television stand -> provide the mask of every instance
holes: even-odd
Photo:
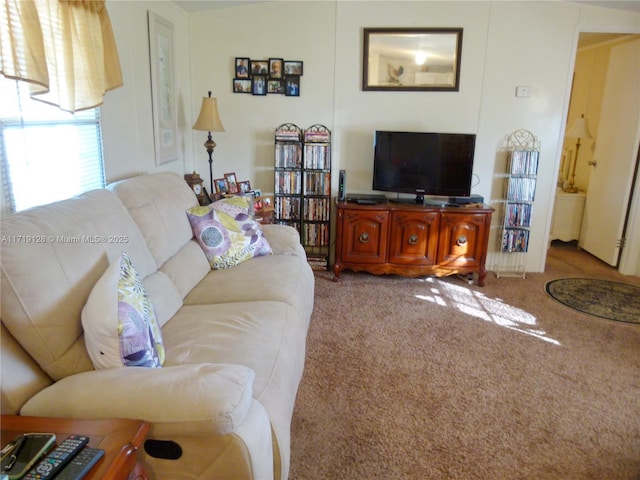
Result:
[[[441,204],[437,206],[401,204],[398,200],[374,205],[362,205],[346,202],[337,202],[337,224],[334,281],[338,281],[342,270],[365,271],[374,274],[393,274],[410,277],[430,275],[443,276],[455,274],[478,274],[477,284],[482,287],[487,273],[485,266],[492,214],[494,210],[487,206],[480,206],[451,208]]]

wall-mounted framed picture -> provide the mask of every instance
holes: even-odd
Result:
[[[366,91],[459,91],[463,28],[365,28],[363,46],[363,71],[362,88]]]
[[[300,96],[300,77],[296,75],[292,75],[290,76],[285,76],[285,96]]]
[[[174,46],[173,23],[148,10],[149,45],[152,100],[152,109],[154,133],[155,159],[157,165],[167,163],[178,159],[177,116],[174,68]]]
[[[215,189],[217,194],[224,194],[228,192],[228,186],[227,182],[225,178],[220,178],[214,180]]]
[[[247,57],[235,57],[235,78],[249,78],[250,72],[250,59]]]
[[[250,78],[245,79],[239,78],[235,78],[233,81],[233,93],[243,93],[252,94],[252,82]]]
[[[267,92],[270,94],[284,94],[283,80],[268,80],[267,88]]]
[[[303,62],[298,60],[289,60],[273,57],[266,60],[255,60],[248,57],[235,57],[234,64],[235,75],[232,81],[232,93],[249,93],[256,96],[265,96],[269,94],[276,94],[290,96],[300,96],[300,78],[303,73]]]
[[[250,60],[250,71],[251,75],[268,75],[269,71],[269,60]]]
[[[303,61],[296,61],[284,60],[284,75],[294,75],[303,76]]]
[[[225,173],[224,175],[224,179],[226,180],[228,191],[227,189],[227,193],[234,193],[232,194],[238,193],[238,184],[237,180],[236,175],[235,173]]]
[[[281,58],[269,58],[269,79],[283,79],[283,72],[284,68],[283,66],[284,60]]]
[[[267,95],[267,77],[264,75],[253,75],[252,80],[252,95]]]

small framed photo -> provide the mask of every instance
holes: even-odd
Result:
[[[267,95],[267,77],[264,75],[254,75],[252,79],[252,95]]]
[[[267,88],[267,92],[270,94],[284,94],[284,91],[283,80],[275,80],[271,79],[269,80],[268,81]]]
[[[282,58],[269,58],[269,79],[283,79],[283,64],[284,62]]]
[[[250,59],[247,57],[236,57],[235,62],[235,78],[249,78],[250,70],[249,71],[250,65]]]
[[[234,194],[238,193],[238,185],[235,173],[225,173],[224,176],[225,181],[226,179],[227,187],[227,193],[231,193]]]
[[[224,194],[228,192],[228,186],[227,182],[225,178],[220,178],[214,180],[215,189],[217,194]]]
[[[300,96],[300,77],[296,75],[290,76],[285,76],[285,96]]]
[[[289,61],[287,60],[283,62],[284,68],[284,75],[294,75],[303,76],[303,61]]]
[[[269,71],[269,60],[250,60],[250,69],[251,75],[268,75]]]
[[[233,80],[233,93],[243,93],[252,94],[252,83],[251,79],[247,78],[248,79],[241,79],[237,78]]]
[[[248,181],[242,181],[238,183],[238,188],[240,193],[248,193],[252,190],[251,189],[250,181],[246,180]]]

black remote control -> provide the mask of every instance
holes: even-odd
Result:
[[[89,441],[89,437],[77,435],[71,435],[61,443],[33,468],[27,474],[24,478],[26,480],[42,480],[52,478],[65,466],[70,462],[73,458]]]
[[[88,447],[84,447],[72,460],[55,478],[55,480],[81,480],[91,469],[104,455],[104,450]]]

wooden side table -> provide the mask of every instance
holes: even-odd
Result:
[[[137,453],[143,443],[150,428],[150,424],[144,421],[124,419],[94,420],[79,420],[56,418],[2,415],[0,419],[1,435],[1,442],[2,448],[19,434],[30,432],[56,433],[57,438],[56,443],[58,444],[73,433],[90,437],[89,446],[105,450],[105,454],[86,476],[87,480],[95,479],[112,480],[147,480],[147,474],[142,464],[138,462]]]

